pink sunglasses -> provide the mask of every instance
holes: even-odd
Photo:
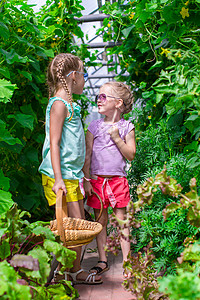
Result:
[[[120,98],[119,98],[112,96],[107,95],[102,93],[103,94],[96,95],[95,100],[96,104],[98,100],[103,103],[105,103],[107,101],[107,97],[118,99],[122,99]]]

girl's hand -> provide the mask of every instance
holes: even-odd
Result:
[[[67,190],[64,182],[62,178],[61,180],[57,181],[56,180],[52,189],[55,194],[57,194],[57,193],[59,189],[63,190],[65,196],[67,194]]]
[[[83,184],[86,196],[91,196],[93,189],[91,183],[88,181],[86,181],[84,180]]]
[[[119,130],[117,126],[113,125],[108,131],[108,132],[113,140],[116,141],[114,140],[120,138],[119,134]]]

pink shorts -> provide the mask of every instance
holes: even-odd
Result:
[[[106,178],[98,176],[97,179],[91,179],[91,183],[94,191],[100,196],[103,201],[103,208],[107,208],[110,206],[118,208],[122,208],[127,206],[130,200],[129,185],[126,177],[117,177]],[[101,205],[99,199],[93,194],[87,198],[87,205],[91,207],[96,209],[100,209]]]

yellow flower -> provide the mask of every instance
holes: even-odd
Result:
[[[107,26],[108,28],[112,26],[111,25],[109,22]]]
[[[59,8],[64,4],[62,2],[59,2],[58,8]]]
[[[178,56],[180,59],[182,56],[180,52],[179,52],[175,55]]]
[[[189,1],[188,1],[185,3],[186,7],[189,3]]]
[[[132,12],[129,17],[130,20],[132,20],[135,14],[136,13]]]
[[[57,45],[54,41],[54,43],[51,43],[51,48],[53,48]]]
[[[148,118],[149,119],[153,118],[149,115]]]
[[[155,107],[156,107],[156,104],[152,105]]]
[[[185,19],[185,17],[189,17],[188,9],[187,9],[184,7],[182,7],[182,11],[181,9],[180,14],[181,14],[183,19]]]
[[[16,30],[19,32],[22,32],[22,30],[20,29]]]
[[[181,137],[180,142],[181,143],[183,139]]]
[[[170,51],[161,47],[162,53],[161,51],[161,55],[165,54],[167,58],[168,53],[170,53]]]

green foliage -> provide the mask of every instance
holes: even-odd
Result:
[[[178,260],[181,265],[177,265],[177,274],[173,276],[174,275],[169,275],[158,280],[160,286],[159,290],[169,296],[170,296],[170,299],[176,300],[183,299],[185,300],[200,299],[200,280],[199,276],[200,268],[200,245],[198,240],[197,242],[185,248],[185,249]]]
[[[10,191],[13,200],[23,209],[31,211],[33,219],[40,219],[42,215],[45,220],[52,218],[52,214],[48,207],[41,184],[41,177],[38,172],[38,168],[41,161],[42,146],[44,139],[44,128],[45,112],[48,101],[48,94],[46,84],[46,71],[49,61],[57,54],[61,52],[70,52],[79,55],[81,59],[90,58],[88,65],[95,59],[95,56],[90,54],[86,47],[74,45],[74,35],[79,38],[83,38],[83,33],[74,18],[74,16],[80,16],[83,9],[80,0],[72,1],[53,1],[47,0],[46,4],[38,13],[34,13],[32,5],[27,4],[27,0],[6,0],[0,2],[0,31],[1,35],[0,48],[0,126],[1,135],[0,140],[0,145],[2,172],[0,178],[0,189],[6,192]],[[76,99],[82,106],[82,117],[85,118],[87,114],[88,98],[84,95]],[[5,200],[9,197],[5,192],[3,196]],[[2,183],[7,181],[7,185],[6,190]],[[82,105],[79,99],[82,99]]]
[[[167,199],[162,199],[161,195],[155,195],[152,204],[140,212],[137,218],[141,223],[141,227],[132,230],[132,235],[136,237],[137,243],[134,247],[135,252],[140,251],[144,247],[151,241],[153,242],[153,246],[152,250],[154,254],[155,258],[154,263],[154,268],[159,272],[163,270],[168,273],[174,273],[175,263],[176,259],[184,249],[183,242],[185,238],[193,236],[196,232],[195,228],[189,224],[186,217],[186,213],[182,210],[177,211],[177,213],[173,213],[167,222],[164,221],[162,213],[162,208],[165,204]],[[167,202],[171,201],[169,198]]]
[[[187,166],[193,170],[197,170],[200,164],[200,148],[199,144],[200,132],[200,122],[199,85],[200,67],[199,52],[200,48],[198,31],[199,33],[199,5],[198,1],[189,1],[185,2],[178,0],[155,1],[153,0],[138,0],[134,1],[117,1],[112,4],[108,3],[102,7],[102,11],[110,15],[110,18],[104,20],[103,25],[98,31],[103,33],[104,41],[113,40],[123,44],[107,50],[107,54],[114,54],[118,56],[119,63],[121,67],[121,73],[116,79],[125,80],[122,76],[127,70],[130,74],[126,79],[127,83],[133,86],[136,92],[136,102],[141,108],[140,117],[136,125],[139,130],[145,131],[149,124],[155,127],[158,122],[164,119],[169,127],[176,127],[181,143],[177,144],[177,148],[182,151],[183,150],[188,160]],[[117,73],[118,60],[113,68],[108,69]]]
[[[198,226],[198,212],[197,214],[198,199],[197,190],[195,184],[195,179],[191,180],[190,187],[191,191],[183,194],[181,185],[173,178],[167,175],[165,168],[161,173],[157,174],[154,178],[148,178],[142,185],[138,185],[137,189],[138,201],[133,204],[136,219],[141,225],[139,228],[133,225],[132,230],[132,235],[136,237],[137,243],[134,247],[135,251],[138,251],[148,244],[150,240],[154,243],[152,249],[155,256],[154,266],[158,272],[164,270],[169,273],[175,273],[175,263],[176,259],[184,249],[183,241],[188,237],[191,237],[198,232],[196,226]],[[171,213],[169,218],[165,222],[163,215],[167,217]],[[184,205],[180,205],[177,198],[181,197],[180,203]],[[184,204],[183,198],[188,204],[188,206]],[[158,189],[159,186],[160,192]]]
[[[182,143],[181,138],[181,128],[177,127],[172,128],[166,125],[165,121],[160,121],[157,127],[149,126],[146,131],[142,132],[137,130],[136,133],[137,149],[135,158],[131,165],[128,173],[128,177],[130,188],[131,195],[133,200],[137,202],[137,196],[135,192],[138,184],[143,183],[148,177],[153,177],[163,169],[163,165],[166,165],[169,175],[176,179],[182,185],[184,190],[188,188],[188,183],[192,176],[196,177],[198,185],[200,184],[200,179],[198,169],[193,170],[188,166],[187,162],[187,158],[184,154],[179,152],[179,148]]]
[[[169,299],[163,293],[158,292],[158,284],[155,275],[155,271],[153,268],[153,261],[154,257],[150,249],[151,243],[144,249],[143,254],[139,251],[137,255],[131,257],[129,254],[128,260],[123,265],[126,275],[131,274],[129,278],[125,280],[123,284],[126,289],[131,292],[136,296],[138,300],[152,300],[156,299],[160,300]]]
[[[76,253],[64,247],[60,242],[59,238],[54,236],[54,235],[48,227],[48,223],[39,221],[30,224],[27,218],[31,215],[24,211],[19,211],[15,204],[0,220],[0,281],[1,289],[0,293],[1,299],[32,299],[33,296],[37,299],[59,299],[62,297],[69,297],[66,299],[75,299],[77,296],[77,291],[72,288],[71,283],[64,280],[60,283],[53,286],[46,285],[47,279],[49,275],[51,267],[51,263],[53,256],[62,264],[61,272],[67,268],[71,268],[76,255]]]

